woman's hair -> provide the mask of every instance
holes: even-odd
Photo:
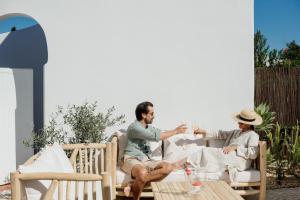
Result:
[[[251,124],[250,129],[254,131],[255,129],[254,125],[252,125]]]

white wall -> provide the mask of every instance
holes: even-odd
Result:
[[[1,11],[0,15],[11,13],[25,13],[36,19],[44,29],[48,42],[49,60],[45,67],[45,116],[47,121],[51,112],[55,111],[57,105],[66,105],[70,103],[81,103],[86,100],[91,101],[98,100],[103,108],[116,105],[118,113],[126,114],[127,125],[134,120],[134,110],[136,105],[142,101],[147,100],[152,101],[155,105],[156,116],[155,125],[164,129],[174,128],[180,121],[198,121],[203,127],[220,128],[233,128],[235,125],[229,114],[242,108],[253,106],[254,77],[253,62],[253,0],[151,0],[118,0],[114,1],[102,0],[95,0],[85,1],[79,0],[67,1],[53,0],[49,1],[31,0],[22,1],[18,0],[2,0],[0,3]]]
[[[15,169],[16,162],[15,135],[15,118],[16,100],[15,87],[13,73],[11,69],[0,68],[0,127],[0,150],[1,154],[0,175],[0,185],[8,181],[9,173],[8,173],[11,169]]]

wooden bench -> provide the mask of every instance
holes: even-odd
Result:
[[[260,140],[259,145],[259,156],[254,160],[253,164],[253,168],[259,170],[260,174],[260,181],[258,182],[238,182],[230,183],[230,185],[236,192],[242,196],[252,195],[257,194],[259,194],[259,200],[265,200],[266,196],[266,142]],[[113,176],[112,179],[113,183],[112,188],[115,196],[124,196],[123,188],[122,185],[120,185],[116,184],[116,172],[112,172]],[[153,197],[152,188],[150,187],[146,187],[140,196],[145,197]],[[115,149],[112,151],[114,152],[113,157],[115,158],[112,163],[113,169],[114,170],[116,170],[117,163],[117,159],[118,145],[114,145]],[[118,143],[118,137],[116,136],[114,137],[113,137],[111,142],[114,143]]]

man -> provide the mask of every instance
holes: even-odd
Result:
[[[130,190],[123,190],[128,196],[131,188],[133,195],[133,199],[138,200],[146,184],[152,181],[157,181],[162,179],[168,175],[174,168],[172,164],[160,161],[151,160],[151,152],[149,144],[149,141],[157,141],[166,139],[174,135],[185,132],[187,128],[184,124],[179,126],[173,130],[163,132],[159,129],[149,125],[152,124],[154,117],[154,113],[153,104],[149,102],[144,102],[139,104],[136,108],[135,112],[137,120],[130,125],[127,130],[128,141],[125,149],[123,161],[121,168],[124,171],[128,174],[130,174],[133,179],[132,186],[126,188]]]

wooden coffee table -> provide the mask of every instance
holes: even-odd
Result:
[[[186,186],[187,186],[185,182],[152,182],[151,185],[155,200],[211,200],[243,200],[243,198],[236,193],[228,184],[223,181],[205,181],[207,182],[203,182],[204,186],[202,190],[196,194],[188,194],[186,191]]]

